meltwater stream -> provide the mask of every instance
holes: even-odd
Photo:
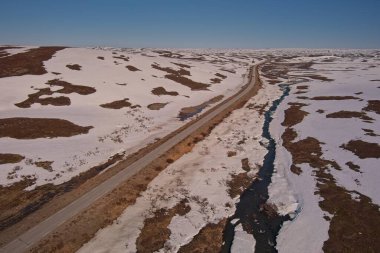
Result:
[[[271,178],[273,173],[276,150],[276,143],[270,134],[269,127],[272,120],[272,115],[284,98],[288,95],[290,90],[289,85],[280,85],[283,92],[282,96],[279,99],[275,100],[270,108],[265,114],[265,121],[263,127],[262,137],[266,138],[269,142],[267,147],[268,153],[265,155],[262,167],[258,173],[258,178],[251,184],[249,188],[244,191],[240,197],[240,200],[236,207],[236,212],[228,221],[223,234],[224,244],[222,250],[223,253],[229,253],[234,239],[235,230],[234,230],[237,225],[242,224],[245,231],[253,235],[253,236],[256,241],[255,249],[252,249],[252,252],[260,253],[263,252],[277,252],[276,247],[276,237],[280,229],[283,222],[290,218],[287,216],[281,216],[268,214],[263,207],[269,197],[268,192],[268,187],[271,182]],[[230,221],[237,219],[238,221],[234,224]]]

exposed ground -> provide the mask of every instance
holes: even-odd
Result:
[[[49,61],[43,63],[47,73],[40,77],[23,80],[26,76],[4,80],[0,79],[0,87],[8,99],[1,101],[4,114],[2,125],[4,129],[0,152],[4,154],[1,172],[1,196],[7,197],[4,201],[1,224],[1,231],[7,231],[0,234],[2,244],[16,234],[33,224],[83,192],[82,185],[92,180],[84,189],[89,189],[90,185],[101,182],[96,175],[109,169],[111,175],[120,168],[113,170],[110,167],[129,155],[135,159],[132,154],[148,143],[158,142],[168,133],[183,125],[176,117],[181,107],[195,105],[213,98],[219,94],[234,94],[242,85],[247,63],[243,61],[230,64],[228,58],[221,64],[234,66],[237,70],[234,75],[228,75],[215,89],[194,93],[191,89],[165,79],[165,73],[161,74],[150,69],[150,62],[162,62],[164,66],[191,68],[188,64],[177,62],[173,64],[158,56],[148,58],[130,51],[121,56],[118,50],[65,49]],[[184,95],[159,110],[164,113],[149,113],[149,101],[161,104],[166,103],[150,92],[157,87],[162,87],[167,94],[174,98],[179,94]],[[216,71],[220,68],[206,61],[192,65],[211,66],[191,71],[197,81],[208,80],[209,74],[203,73],[201,69]],[[142,176],[142,182],[149,182],[159,170],[155,167],[151,178],[146,175]],[[142,190],[141,183],[131,184],[128,189],[135,187],[137,194]],[[16,140],[22,138],[29,141],[22,147]],[[112,59],[119,65],[100,65]],[[135,66],[142,71],[126,70],[128,66]],[[70,137],[78,136],[79,142],[73,141]],[[192,63],[192,57],[187,57],[186,63]],[[128,61],[131,65],[123,66],[122,61]],[[58,147],[66,152],[60,152],[52,147]],[[17,89],[8,89],[17,83]],[[106,57],[109,53],[117,57]],[[11,115],[21,115],[18,117],[8,117]],[[100,222],[109,222],[108,218]],[[132,200],[138,195],[131,195]],[[18,156],[15,150],[20,151]]]
[[[43,65],[43,62],[51,59],[54,54],[58,51],[64,49],[64,47],[41,47],[31,49],[26,52],[6,56],[0,58],[0,78],[15,76],[20,76],[29,74],[32,75],[41,75],[47,73],[47,72]]]
[[[9,79],[0,79],[0,87],[5,99],[1,103],[0,135],[1,219],[0,246],[101,182],[113,175],[166,139],[168,134],[204,113],[208,107],[220,102],[241,87],[248,64],[263,58],[268,60],[260,70],[265,84],[258,94],[225,118],[218,118],[127,181],[87,210],[63,225],[34,248],[33,252],[87,252],[107,250],[119,252],[220,252],[226,220],[233,212],[240,195],[255,179],[266,152],[266,140],[261,137],[264,114],[270,105],[281,93],[278,84],[290,84],[291,92],[275,113],[270,133],[277,142],[276,167],[269,190],[270,200],[262,208],[271,216],[290,214],[291,220],[286,222],[278,235],[276,248],[280,252],[379,252],[380,204],[378,163],[380,156],[379,102],[380,90],[374,84],[379,78],[379,62],[373,51],[316,50],[208,51],[129,49],[59,49],[54,53],[52,48],[50,58],[41,58],[21,71],[16,63],[6,74]],[[244,224],[237,227],[232,252],[251,251],[256,242]],[[0,63],[7,58],[20,59],[44,52],[44,57],[48,57],[47,49],[29,49],[0,47]],[[64,149],[71,155],[56,155]],[[23,76],[27,73],[40,76]]]
[[[48,138],[65,137],[69,137],[81,134],[87,134],[92,127],[93,126],[88,126],[84,127],[76,125],[69,121],[60,119],[38,118],[23,118],[4,118],[0,119],[0,138],[7,137],[18,139],[27,139]]]
[[[282,123],[281,132],[273,126],[273,132],[282,139],[282,147],[278,145],[277,160],[278,171],[270,188],[271,201],[277,205],[280,213],[289,213],[298,218],[286,223],[278,237],[277,246],[278,252],[377,252],[380,248],[380,244],[376,241],[380,220],[378,186],[373,177],[378,177],[377,167],[380,151],[378,144],[379,140],[375,133],[378,129],[377,124],[379,118],[376,112],[377,102],[371,102],[379,93],[369,81],[371,76],[376,74],[378,70],[362,69],[361,57],[370,56],[352,56],[351,60],[343,56],[335,58],[331,57],[331,61],[315,58],[309,69],[295,68],[287,68],[288,74],[304,78],[294,80],[291,94],[277,113],[277,124]],[[307,70],[327,77],[316,79],[308,75],[303,75]],[[278,69],[277,64],[272,64],[271,69]],[[344,71],[350,66],[350,73]],[[296,57],[288,61],[297,61]]]

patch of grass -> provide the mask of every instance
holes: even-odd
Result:
[[[5,137],[20,139],[52,138],[59,137],[69,137],[81,134],[86,134],[94,127],[90,126],[83,127],[66,120],[53,118],[32,118],[16,117],[14,118],[6,118],[0,119],[0,138]]]
[[[14,76],[19,76],[28,74],[33,75],[41,75],[47,73],[46,69],[44,67],[43,62],[51,59],[56,52],[65,48],[66,47],[42,47],[38,48],[31,49],[26,52],[20,53],[6,57],[0,58],[0,78]]]
[[[131,71],[133,71],[131,72],[141,71],[141,70],[131,65],[127,65],[126,68]]]
[[[369,158],[380,158],[380,145],[377,143],[372,143],[366,142],[362,140],[352,140],[347,143],[340,146],[342,148],[350,151],[360,158],[362,159]]]
[[[337,112],[331,113],[326,115],[326,118],[359,118],[363,120],[370,121],[374,120],[374,119],[368,116],[367,116],[365,112],[347,111],[339,111]]]
[[[161,87],[157,87],[152,90],[152,94],[159,96],[162,95],[166,95],[175,96],[179,95],[179,93],[175,91],[168,91],[164,89],[166,88]]]
[[[5,164],[18,163],[22,161],[25,157],[21,155],[17,154],[5,153],[0,153],[0,164]]]
[[[380,114],[380,100],[370,100],[367,102],[367,106],[362,109],[366,111],[371,111],[377,113],[375,114]]]
[[[149,104],[147,107],[148,109],[153,110],[159,110],[165,107],[168,103],[151,103],[153,104]]]
[[[218,223],[214,224],[210,223],[204,226],[194,238],[188,243],[179,248],[178,253],[205,253],[220,252],[223,242],[223,231],[226,224],[226,219],[221,219]]]
[[[130,103],[128,98],[125,98],[125,99],[114,101],[109,103],[101,104],[100,106],[104,108],[113,109],[120,109],[125,107],[136,108],[141,106],[139,105],[132,105],[132,103]]]
[[[83,66],[81,66],[78,64],[67,64],[66,67],[72,70],[80,71],[82,67]]]
[[[303,121],[304,117],[308,115],[309,113],[300,109],[304,106],[306,105],[304,104],[299,103],[297,104],[292,104],[289,108],[285,110],[285,119],[282,123],[283,126],[291,127]]]
[[[175,215],[183,216],[188,213],[191,209],[189,205],[187,200],[183,200],[172,208],[168,209],[160,209],[154,212],[153,217],[148,218],[144,221],[144,225],[139,236],[136,241],[137,252],[142,252],[146,253],[151,252],[155,252],[163,248],[165,243],[169,239],[171,232],[168,227],[172,219]]]

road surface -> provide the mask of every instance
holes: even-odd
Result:
[[[206,124],[215,117],[223,112],[245,96],[255,85],[258,80],[258,72],[257,68],[258,64],[251,67],[248,79],[248,83],[245,87],[245,89],[240,91],[229,100],[216,106],[214,110],[207,114],[201,116],[199,120],[195,122],[144,156],[110,178],[97,186],[40,223],[28,230],[0,249],[1,253],[18,253],[25,252],[42,239],[61,225],[88,207],[96,201],[110,192],[123,182],[125,181],[168,151],[174,146],[186,138],[191,134]]]

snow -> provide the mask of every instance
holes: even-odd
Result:
[[[241,224],[240,224],[235,227],[235,233],[233,243],[231,249],[231,253],[247,253],[251,252],[253,253],[255,248],[255,241],[254,236],[245,232]]]
[[[29,49],[37,48],[34,46],[23,46],[21,47],[11,48],[3,50],[8,54],[10,54],[6,56],[8,56],[16,54],[25,52],[31,50]],[[0,47],[2,47],[1,45]],[[5,47],[7,47],[6,45]]]
[[[25,75],[0,79],[0,90],[2,97],[0,104],[0,118],[21,117],[56,118],[68,120],[80,126],[94,126],[88,134],[62,138],[22,140],[7,138],[0,138],[0,153],[13,153],[25,156],[25,160],[13,165],[5,164],[0,166],[0,184],[6,186],[22,180],[22,176],[32,175],[36,179],[36,183],[27,189],[48,183],[60,184],[85,171],[107,160],[118,152],[127,156],[159,138],[163,137],[186,123],[178,120],[177,116],[181,108],[198,105],[218,95],[223,95],[227,98],[238,91],[244,83],[244,76],[247,71],[247,65],[252,57],[243,60],[230,56],[228,52],[223,52],[225,60],[220,63],[209,62],[216,56],[206,50],[201,52],[185,51],[180,53],[187,57],[201,53],[205,55],[206,61],[184,60],[159,56],[153,49],[77,48],[68,48],[57,52],[53,58],[45,62],[44,65],[48,73],[43,75]],[[70,97],[71,106],[57,106],[34,104],[29,108],[19,108],[14,105],[28,98],[28,94],[35,93],[36,89],[49,87],[45,82],[58,78],[73,84],[94,87],[97,91],[91,95],[67,94],[58,94]],[[163,77],[167,73],[150,67],[153,63],[178,70],[180,67],[172,63],[181,63],[191,65],[189,79],[210,84],[210,79],[215,77],[214,73],[221,73],[228,77],[217,84],[212,84],[208,91],[193,91],[189,88]],[[101,104],[107,103],[128,98],[131,104],[142,106],[139,108],[108,109],[100,107]],[[53,161],[51,173],[38,167],[31,163],[26,163],[27,158],[36,161]],[[168,91],[177,91],[179,96],[156,96],[151,93],[152,88],[163,87]],[[153,111],[146,108],[150,103],[168,103],[163,109]],[[66,64],[78,64],[83,67],[78,71],[67,68]],[[142,71],[133,72],[128,70],[125,65],[133,65]],[[237,73],[222,72],[221,67],[233,68]],[[11,179],[7,176],[16,168],[20,168],[15,176]],[[129,57],[129,62],[112,57],[121,55]],[[125,87],[116,83],[126,83]],[[154,57],[143,56],[146,54],[153,55]],[[57,76],[51,72],[62,73]],[[100,55],[104,60],[97,59]]]
[[[227,181],[231,179],[231,175],[244,172],[241,163],[241,159],[248,158],[252,169],[250,173],[254,177],[257,172],[257,165],[261,165],[267,150],[260,143],[262,130],[260,126],[264,123],[264,115],[259,115],[257,111],[245,107],[235,111],[221,123],[215,127],[211,134],[202,141],[197,143],[190,153],[186,154],[170,165],[163,171],[148,185],[148,189],[141,193],[135,204],[126,208],[121,216],[111,225],[98,231],[95,237],[81,248],[78,252],[102,252],[107,249],[113,252],[136,252],[136,242],[145,219],[152,216],[155,210],[162,208],[170,208],[183,199],[187,199],[191,208],[190,212],[183,216],[174,216],[168,227],[171,232],[169,240],[165,244],[165,252],[175,252],[183,245],[187,244],[206,225],[210,223],[216,223],[222,219],[231,216],[235,210],[235,203],[239,198],[232,199],[227,192],[228,188]],[[272,102],[281,92],[277,86],[267,86],[248,102],[260,105]],[[245,240],[245,244],[239,245],[239,250],[251,250],[254,245],[253,235],[248,241],[243,231],[238,231],[237,240]],[[237,151],[236,156],[227,157],[227,151]],[[246,138],[245,144],[237,143],[244,138]],[[164,248],[159,251],[164,253]]]
[[[379,159],[372,158],[360,159],[351,152],[339,147],[351,140],[359,139],[369,142],[376,143],[380,142],[379,136],[366,136],[362,128],[371,129],[376,133],[380,133],[379,114],[367,112],[368,116],[374,119],[374,123],[368,123],[356,118],[342,119],[326,118],[327,114],[343,110],[360,112],[367,104],[366,100],[378,100],[380,96],[380,91],[377,83],[369,80],[379,79],[380,67],[377,59],[372,57],[373,51],[332,50],[331,54],[337,55],[332,62],[322,62],[327,57],[299,57],[288,61],[297,62],[313,61],[312,70],[307,73],[324,75],[334,81],[327,82],[312,80],[305,82],[297,83],[297,85],[309,85],[308,92],[302,96],[312,97],[319,96],[352,96],[360,98],[359,100],[306,100],[298,99],[294,88],[290,95],[282,102],[275,114],[271,127],[271,133],[277,143],[276,159],[275,164],[276,170],[272,177],[272,183],[269,187],[269,202],[273,203],[278,207],[278,211],[281,215],[290,214],[293,219],[284,223],[277,238],[277,248],[279,252],[321,252],[324,241],[328,239],[329,222],[322,217],[333,217],[320,209],[319,205],[320,197],[314,194],[316,187],[316,180],[311,168],[306,164],[301,164],[302,171],[300,175],[293,174],[289,169],[292,162],[290,153],[282,146],[281,136],[285,128],[281,126],[284,116],[284,110],[288,108],[287,102],[298,102],[308,104],[301,109],[309,113],[302,122],[293,127],[298,136],[295,141],[303,139],[310,136],[320,140],[323,153],[322,158],[337,162],[343,170],[329,169],[339,185],[351,192],[352,199],[358,200],[359,193],[370,197],[373,203],[380,205],[379,187],[380,183],[380,173],[378,169]],[[350,161],[360,166],[360,173],[350,169],[345,164]],[[288,74],[302,76],[306,71],[293,71]],[[325,110],[322,114],[315,112],[320,109]],[[362,91],[362,94],[354,94]],[[297,55],[305,55],[301,53]]]

